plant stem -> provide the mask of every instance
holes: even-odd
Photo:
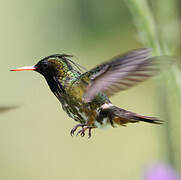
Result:
[[[162,108],[162,112],[164,112],[164,120],[166,120],[165,131],[164,135],[166,138],[168,152],[167,153],[167,157],[169,162],[176,166],[177,164],[175,160],[181,155],[177,154],[174,157],[175,151],[174,151],[178,144],[174,140],[174,132],[172,128],[171,123],[175,120],[179,121],[179,117],[181,117],[181,93],[180,95],[181,90],[181,86],[179,86],[176,74],[180,73],[176,67],[167,72],[163,74],[160,82],[159,83],[159,92],[160,92],[159,96],[161,104],[160,105]],[[163,54],[166,55],[171,55],[172,50],[174,49],[173,42],[169,41],[172,39],[170,35],[165,37],[165,34],[159,33],[154,18],[148,4],[147,0],[125,0],[125,1],[129,8],[131,12],[139,33],[141,35],[141,39],[144,45],[153,49],[153,54],[158,56]],[[167,10],[159,11],[159,17],[162,17],[161,22],[161,26],[163,29],[165,22],[169,19],[166,19],[166,14],[162,12],[168,13],[168,11],[174,11],[171,5],[175,0],[168,0],[168,5]],[[164,9],[167,1],[161,2],[164,4],[164,8],[158,7]],[[173,19],[176,16],[172,16],[169,20]],[[160,27],[159,32],[162,32]],[[163,13],[162,16],[160,13]],[[180,100],[180,102],[177,101]]]

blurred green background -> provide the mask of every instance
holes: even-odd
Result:
[[[66,115],[63,111],[60,104],[50,91],[43,77],[34,72],[24,72],[14,73],[9,71],[9,69],[26,65],[33,65],[42,58],[48,55],[58,53],[68,53],[76,56],[76,61],[87,68],[90,68],[112,57],[128,50],[143,47],[139,42],[136,30],[129,12],[123,0],[103,1],[105,0],[93,0],[89,1],[81,0],[55,0],[49,1],[41,0],[37,1],[33,0],[29,1],[19,0],[0,0],[0,47],[1,51],[0,56],[0,76],[1,84],[0,105],[5,105],[20,106],[20,108],[0,115],[0,180],[32,180],[85,179],[89,180],[94,179],[102,179],[106,180],[111,179],[140,179],[146,166],[152,163],[168,162],[168,144],[164,125],[159,126],[142,123],[128,125],[128,127],[121,127],[113,129],[101,130],[97,129],[93,131],[93,137],[90,139],[78,137],[71,137],[69,134],[70,130],[76,123]],[[161,118],[157,101],[158,93],[156,86],[156,82],[151,80],[141,84],[135,88],[122,92],[111,98],[112,102],[116,105],[131,111],[150,116],[157,116]],[[180,148],[179,142],[178,147],[174,151]]]

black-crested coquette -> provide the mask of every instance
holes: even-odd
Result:
[[[104,63],[99,65],[92,69],[83,73],[79,70],[83,68],[71,60],[72,56],[64,54],[57,54],[46,57],[41,60],[34,66],[27,66],[11,70],[14,71],[19,71],[32,70],[42,74],[45,78],[51,90],[61,103],[63,109],[69,116],[79,123],[70,132],[73,136],[78,127],[82,128],[76,133],[84,136],[86,131],[88,131],[88,136],[91,137],[91,130],[94,128],[101,128],[106,126],[110,126],[114,127],[118,125],[124,126],[128,123],[145,122],[149,123],[160,124],[161,121],[154,117],[140,115],[120,108],[113,105],[109,98],[111,96],[120,91],[125,90],[155,75],[168,64],[168,61],[161,57],[151,57],[151,50],[146,48],[133,50],[125,54],[117,56],[110,60]]]

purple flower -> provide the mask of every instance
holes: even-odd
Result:
[[[148,168],[144,176],[144,180],[181,180],[181,179],[178,174],[171,166],[163,164],[157,164],[159,165],[155,165],[150,168]]]

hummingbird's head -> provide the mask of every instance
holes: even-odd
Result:
[[[67,58],[69,57],[73,57],[71,55],[61,54],[57,54],[49,56],[48,56],[39,61],[36,65],[32,66],[23,66],[25,67],[17,68],[10,71],[34,71],[38,72],[44,76],[46,78],[57,77],[61,78],[65,77],[68,71],[72,70],[72,67]]]
[[[81,73],[77,70],[82,70],[79,68],[83,68],[83,67],[74,62],[67,57],[72,57],[71,55],[61,54],[56,54],[54,55],[48,56],[39,61],[36,65],[32,66],[26,66],[19,68],[17,68],[10,71],[35,71],[43,75],[45,78],[51,90],[55,95],[57,97],[61,100],[61,96],[65,91],[63,86],[66,86],[66,83],[73,77],[81,75],[79,74]],[[75,69],[76,66],[77,69]]]
[[[63,78],[66,74],[68,71],[72,70],[72,66],[71,65],[67,59],[67,57],[71,57],[70,55],[60,54],[55,54],[57,55],[52,55],[44,58],[37,63],[34,67],[35,67],[35,71],[39,72],[41,74],[46,77],[48,76],[51,77],[56,77]]]

